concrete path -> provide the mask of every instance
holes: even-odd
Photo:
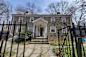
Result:
[[[28,44],[26,45],[25,46],[25,57],[58,57],[56,56],[55,55],[52,51],[52,49],[50,45],[48,44]],[[19,46],[18,53],[18,57],[23,57],[23,49],[24,51],[23,47],[24,48],[23,44],[20,44]],[[12,57],[16,57],[17,51],[17,44],[14,44],[12,50]],[[9,55],[10,51],[10,45],[11,47],[10,43],[7,43],[6,51]],[[10,56],[6,54],[6,56],[4,57],[8,57]]]

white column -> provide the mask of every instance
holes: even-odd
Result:
[[[47,25],[46,23],[45,30],[45,38],[47,38]]]
[[[35,23],[33,26],[33,36],[34,38],[35,30]]]
[[[35,31],[36,35],[37,37],[38,35],[38,30],[36,29],[38,29],[37,25],[35,30],[37,31]]]
[[[38,36],[40,36],[40,26],[38,26]]]

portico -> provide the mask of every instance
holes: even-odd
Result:
[[[39,19],[33,21],[33,37],[42,38],[40,37],[44,38],[47,38],[47,27],[48,21],[44,20],[43,18],[39,18]]]

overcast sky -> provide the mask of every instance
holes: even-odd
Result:
[[[36,2],[34,3],[43,10],[46,8],[48,4],[54,2],[58,2],[62,0],[8,0],[12,6],[13,10],[15,10],[16,6],[21,5],[22,6],[26,6],[26,4],[28,1],[32,2]],[[65,0],[71,3],[71,2],[75,0]],[[43,12],[44,12],[45,11],[43,11]]]

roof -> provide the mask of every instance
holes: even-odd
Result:
[[[28,16],[32,17],[43,16],[47,17],[56,16],[56,17],[59,16],[57,17],[64,16],[68,16],[68,17],[72,15],[67,15],[57,14],[59,15],[53,14],[25,14],[27,15],[23,14],[12,14],[12,16],[26,16],[30,17]]]

